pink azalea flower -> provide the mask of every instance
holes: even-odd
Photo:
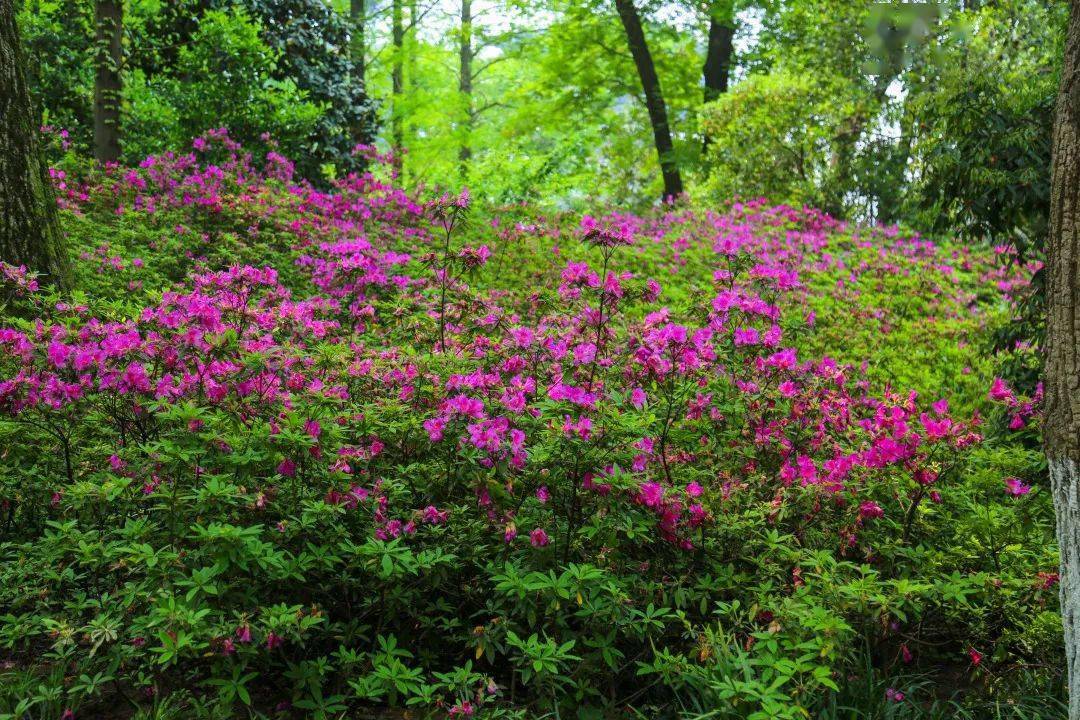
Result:
[[[1031,492],[1032,486],[1026,485],[1020,478],[1010,477],[1004,480],[1007,489],[1007,493],[1015,497],[1023,496]]]
[[[864,519],[879,518],[884,516],[884,510],[876,503],[872,501],[865,501],[860,504],[859,511],[860,517]]]
[[[448,714],[452,717],[473,717],[475,710],[471,702],[466,700],[454,705],[450,709]]]
[[[1004,380],[999,377],[995,377],[990,388],[988,395],[991,400],[998,401],[1007,401],[1013,399],[1013,393]]]
[[[578,344],[573,351],[575,363],[579,365],[587,364],[592,362],[596,355],[596,346],[590,342]]]
[[[655,482],[647,482],[641,484],[638,495],[640,502],[648,507],[656,507],[660,505],[663,499],[664,492],[662,486]]]
[[[798,394],[798,385],[791,381],[784,381],[778,385],[778,390],[782,396],[790,398]]]

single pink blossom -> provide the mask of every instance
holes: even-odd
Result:
[[[535,528],[530,534],[530,543],[535,547],[543,547],[549,544],[549,539],[545,530],[541,528]]]
[[[1004,480],[1007,489],[1007,493],[1013,496],[1017,497],[1025,495],[1031,492],[1032,488],[1031,486],[1025,484],[1020,478],[1014,477],[1009,477]]]

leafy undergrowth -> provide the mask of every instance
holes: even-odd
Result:
[[[1058,717],[1062,667],[1051,509],[1036,442],[1035,402],[996,380],[985,348],[1031,273],[990,250],[930,242],[892,229],[852,227],[815,211],[750,202],[717,211],[671,207],[652,216],[538,217],[525,207],[472,210],[466,193],[419,200],[370,175],[348,177],[326,194],[293,179],[290,161],[272,153],[257,167],[223,132],[213,132],[186,153],[148,158],[139,168],[93,169],[69,158],[54,171],[69,241],[79,252],[77,293],[59,298],[16,269],[5,267],[0,363],[0,718],[155,717],[484,717]]]

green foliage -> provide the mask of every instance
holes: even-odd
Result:
[[[276,79],[281,53],[270,48],[262,39],[259,26],[244,11],[208,11],[190,42],[179,51],[176,66],[170,75],[149,81],[139,73],[132,77],[127,96],[129,128],[125,135],[125,151],[133,156],[142,156],[159,148],[163,134],[172,144],[181,145],[207,129],[225,127],[239,140],[256,147],[263,133],[269,133],[286,152],[299,153],[324,113],[324,109],[307,101],[293,81]]]
[[[772,73],[750,76],[702,111],[702,130],[709,139],[705,170],[709,177],[701,191],[713,202],[735,197],[750,199],[762,197],[795,205],[829,206],[837,204],[846,178],[836,178],[837,156],[845,139],[844,131],[861,100],[842,79],[814,79],[802,74]]]
[[[355,62],[350,53],[349,43],[353,30],[344,14],[334,10],[326,0],[216,0],[215,4],[223,8],[240,6],[260,21],[262,38],[280,57],[274,78],[293,82],[306,100],[322,109],[315,126],[307,137],[300,138],[296,152],[288,154],[296,159],[298,170],[304,176],[316,181],[322,179],[322,166],[333,165],[338,176],[363,167],[363,157],[351,154],[356,143],[370,144],[375,141],[375,106],[362,81],[355,77]]]
[[[1046,229],[1048,138],[1065,4],[1018,0],[894,9],[843,0],[641,5],[667,100],[680,164],[695,171],[687,205],[630,216],[658,195],[658,167],[625,38],[609,4],[585,0],[499,5],[499,21],[476,19],[473,97],[458,91],[456,17],[413,4],[401,56],[389,48],[380,8],[367,4],[371,94],[389,99],[392,62],[403,61],[406,93],[382,107],[404,118],[406,187],[471,185],[482,202],[467,225],[464,196],[424,203],[380,181],[389,170],[345,177],[364,163],[350,148],[374,134],[372,105],[354,72],[345,4],[308,0],[129,0],[126,17],[123,150],[130,161],[175,146],[143,169],[103,168],[67,151],[54,168],[80,288],[68,298],[2,285],[3,322],[41,345],[110,333],[137,327],[153,350],[180,340],[153,312],[198,279],[218,291],[167,322],[185,326],[207,363],[197,374],[229,376],[219,387],[168,400],[169,356],[145,362],[164,394],[118,392],[59,363],[88,398],[0,420],[0,720],[101,716],[128,702],[141,718],[334,717],[386,708],[420,717],[577,718],[1051,718],[1061,716],[1061,619],[1057,607],[1051,501],[1033,413],[990,404],[986,388],[1001,373],[1032,393],[1038,369],[1040,243]],[[781,392],[768,374],[753,402],[725,374],[757,368],[757,351],[727,349],[708,373],[655,382],[632,412],[626,378],[647,332],[678,316],[705,327],[715,319],[708,301],[733,278],[745,278],[801,361],[831,356],[862,395],[821,409]],[[446,439],[424,425],[449,399],[450,383],[540,379],[542,362],[509,340],[511,328],[536,325],[553,338],[626,341],[621,357],[558,372],[559,380],[601,388],[588,439],[565,429],[583,410],[540,390],[517,422],[529,433],[522,471],[469,442],[472,420],[450,416]],[[860,476],[848,493],[829,494],[781,475],[800,454],[820,451],[813,422],[911,406],[903,433],[928,433],[915,409],[942,397],[955,417],[980,417],[963,443]],[[70,151],[88,148],[92,82],[90,5],[26,0],[19,14],[46,123],[72,127]],[[704,521],[676,545],[639,491],[638,445],[657,443],[650,469],[670,496],[697,485]],[[703,107],[698,69],[707,17],[730,11],[741,32],[731,91]],[[237,299],[210,274],[236,267],[277,269],[272,289]],[[940,240],[745,201],[760,197],[864,220],[897,221]],[[566,210],[615,204],[619,209],[587,243]],[[591,263],[597,274],[572,301],[562,287],[567,262]],[[334,197],[298,180],[279,149],[319,186],[336,176]],[[263,372],[286,397],[260,406]],[[233,323],[217,333],[188,324],[220,315]],[[722,248],[745,240],[776,264]],[[585,493],[584,469],[602,474],[604,491]],[[400,256],[384,267],[358,247]],[[761,439],[780,427],[784,448]],[[2,354],[3,380],[19,357]]]
[[[42,123],[69,130],[73,141],[82,151],[89,151],[92,142],[93,66],[90,60],[94,35],[92,3],[69,3],[58,0],[22,2],[17,19],[20,35],[24,43],[32,100],[42,113]]]
[[[965,238],[1013,248],[1017,262],[1041,261],[1049,223],[1051,130],[1058,83],[1058,65],[1063,52],[1064,5],[1014,1],[990,5],[971,15],[954,18],[938,49],[933,75],[917,80],[909,107],[915,180],[909,192],[907,212],[913,225],[935,233],[954,232]],[[1044,274],[1036,271],[1032,291],[1019,298],[1016,322],[994,337],[995,350],[1008,350],[1023,342],[1042,346]],[[1031,390],[1037,381],[1038,364],[1010,358],[1005,362],[1006,376]]]
[[[258,148],[261,134],[269,132],[291,156],[298,158],[302,173],[316,181],[323,180],[323,166],[333,166],[338,175],[362,167],[363,157],[351,155],[355,143],[374,141],[373,106],[356,74],[347,46],[351,31],[345,18],[320,0],[126,0],[124,7],[123,119],[120,138],[125,158],[133,163],[166,147],[179,147],[209,129],[226,126],[234,138]],[[94,41],[93,4],[30,0],[24,2],[18,20],[29,60],[31,89],[47,124],[66,129],[77,149],[91,149]]]
[[[859,519],[856,508],[804,486],[776,481],[781,456],[747,441],[748,403],[715,375],[652,386],[648,408],[629,413],[612,372],[611,398],[591,414],[601,433],[589,441],[565,436],[560,403],[541,395],[529,427],[528,472],[517,473],[457,439],[431,440],[422,422],[439,403],[438,377],[463,377],[477,368],[471,353],[439,352],[441,333],[454,345],[495,298],[521,321],[571,305],[556,290],[567,260],[637,275],[625,280],[619,327],[646,321],[641,279],[658,274],[671,312],[703,314],[717,271],[749,272],[749,258],[716,255],[717,224],[754,228],[754,247],[816,247],[800,271],[799,302],[785,303],[777,321],[801,357],[835,356],[865,387],[913,389],[923,398],[948,397],[952,413],[985,415],[988,432],[1002,424],[985,398],[993,362],[977,352],[979,340],[1008,322],[1008,306],[985,282],[996,270],[989,252],[905,238],[898,230],[840,225],[817,213],[757,207],[762,216],[673,213],[634,220],[643,238],[628,248],[574,242],[572,223],[557,217],[539,231],[530,209],[466,218],[460,200],[442,200],[422,220],[398,191],[360,180],[342,204],[273,175],[251,187],[197,165],[178,188],[221,179],[195,201],[135,203],[131,194],[150,171],[107,171],[67,157],[64,225],[78,247],[80,293],[56,310],[56,297],[12,297],[5,323],[29,332],[28,306],[59,325],[78,327],[88,315],[126,323],[206,271],[255,262],[281,268],[273,302],[293,303],[315,291],[305,263],[307,231],[321,243],[341,231],[341,217],[368,216],[368,236],[395,249],[420,250],[408,270],[450,272],[415,295],[369,295],[380,324],[339,345],[276,322],[254,336],[228,330],[203,335],[205,357],[237,374],[236,388],[267,368],[301,367],[314,377],[352,367],[346,397],[302,389],[264,410],[251,393],[217,403],[197,394],[175,401],[96,391],[88,401],[0,421],[0,500],[0,654],[0,717],[18,719],[105,714],[130,695],[145,718],[274,716],[283,701],[299,716],[329,718],[388,706],[433,719],[469,706],[483,719],[636,713],[649,718],[1054,717],[1060,706],[1060,666],[1032,661],[1062,655],[1050,500],[1040,453],[1024,448],[1034,429],[933,455],[922,468],[935,472],[938,500],[904,468],[865,475],[856,492],[889,508],[883,516]],[[639,482],[620,455],[646,435],[695,454],[670,466],[674,488],[697,482],[715,520],[700,528],[689,551],[661,539],[655,515],[633,497]],[[581,495],[577,470],[609,465],[607,495]],[[457,243],[458,232],[493,248],[489,263],[475,268]],[[723,419],[687,418],[686,404],[704,389]],[[478,509],[485,492],[493,504],[514,501],[514,528]],[[359,371],[360,339],[395,344]],[[417,366],[411,396],[392,385],[399,363]],[[389,517],[414,524],[413,534],[379,535]],[[1005,476],[1034,487],[1021,498],[1006,494]],[[375,436],[385,445],[377,456],[353,455]],[[532,546],[525,534],[543,525],[551,542]],[[781,418],[795,408],[785,397],[771,396]],[[209,164],[228,146],[200,149]],[[448,514],[425,524],[420,508]],[[353,486],[378,494],[351,502]]]
[[[985,239],[990,243],[1015,244],[1022,255],[1039,252],[1048,225],[1050,132],[1058,81],[1056,66],[1062,53],[1061,8],[1017,0],[954,19],[936,50],[934,74],[915,87],[909,111],[915,120],[913,151],[919,159],[917,183],[912,198],[919,208],[912,221],[935,232],[955,231],[967,239]]]

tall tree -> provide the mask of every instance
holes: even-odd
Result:
[[[47,275],[47,279],[61,286],[67,285],[70,279],[70,269],[58,223],[55,199],[38,143],[38,114],[33,110],[26,79],[26,69],[16,23],[13,0],[0,0],[0,210],[0,260],[16,265],[22,265]]]
[[[663,199],[670,199],[681,195],[683,191],[682,181],[675,155],[664,97],[653,59],[645,38],[639,13],[631,0],[615,0],[615,5],[625,31],[629,48],[638,72],[651,125],[664,183]]]
[[[1080,1],[1072,0],[1071,10],[1055,115],[1051,169],[1051,200],[1050,231],[1047,250],[1047,310],[1045,383],[1046,391],[1044,438],[1057,521],[1057,535],[1060,552],[1060,600],[1067,658],[1070,720],[1080,720],[1080,274],[1080,106]]]
[[[462,141],[459,151],[460,174],[463,182],[467,180],[469,164],[472,154],[470,139],[474,122],[473,87],[473,73],[472,66],[474,50],[472,40],[472,25],[473,21],[471,0],[461,0],[459,51],[459,88],[464,114],[462,133]]]
[[[94,120],[94,154],[100,162],[117,162],[120,156],[120,108],[122,85],[120,70],[122,57],[123,0],[95,0],[95,49]]]

